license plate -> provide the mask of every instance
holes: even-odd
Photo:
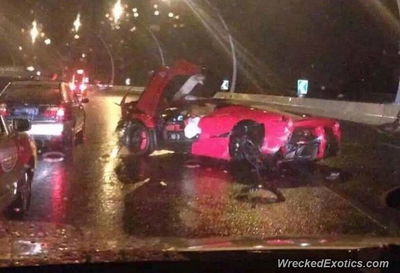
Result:
[[[17,116],[34,116],[38,115],[39,111],[38,108],[19,108],[14,110],[14,114]]]

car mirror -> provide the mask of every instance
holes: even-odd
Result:
[[[31,129],[31,125],[29,121],[25,119],[14,119],[12,124],[15,131],[22,132],[29,131]]]
[[[88,103],[89,103],[89,99],[87,98],[83,98],[81,101],[81,103],[85,104]]]

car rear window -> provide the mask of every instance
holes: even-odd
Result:
[[[9,86],[0,96],[0,101],[11,102],[23,103],[36,104],[59,104],[62,100],[60,89],[52,87],[46,86]]]

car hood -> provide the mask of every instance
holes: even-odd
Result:
[[[188,253],[240,252],[261,252],[269,253],[282,250],[290,251],[295,250],[324,250],[328,249],[352,251],[368,248],[376,248],[381,249],[389,245],[400,245],[400,238],[388,237],[347,236],[299,237],[243,238],[204,238],[198,239],[167,237],[141,237],[125,236],[121,239],[104,232],[81,229],[69,225],[38,222],[10,222],[0,229],[0,267],[43,265],[74,264],[111,262],[164,261],[177,261],[190,259]]]

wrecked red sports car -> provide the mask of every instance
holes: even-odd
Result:
[[[282,161],[304,160],[313,161],[337,154],[339,147],[341,135],[339,123],[335,120],[323,118],[302,118],[273,110],[263,110],[240,104],[236,102],[212,98],[213,94],[203,86],[205,78],[200,67],[184,61],[180,61],[171,67],[163,67],[153,75],[147,87],[140,97],[138,101],[128,103],[125,95],[121,102],[122,116],[119,126],[121,144],[127,147],[131,154],[138,155],[150,154],[157,149],[167,149],[189,153],[193,155],[228,160],[250,160],[256,158],[278,158]]]

